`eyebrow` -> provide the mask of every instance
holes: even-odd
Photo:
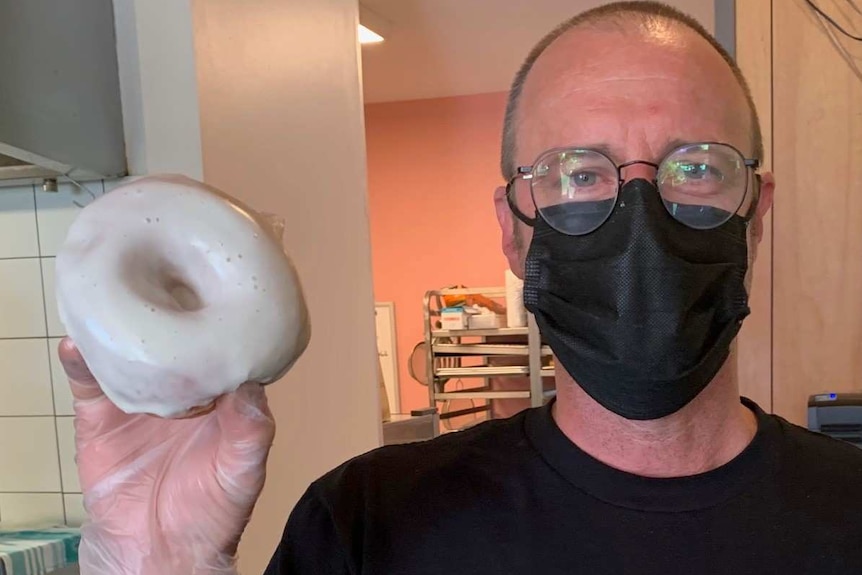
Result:
[[[578,145],[564,146],[566,147],[595,150],[605,155],[609,158],[616,164],[637,160],[644,160],[657,162],[664,158],[672,151],[682,146],[698,143],[705,140],[685,140],[676,138],[668,142],[662,150],[657,158],[628,158],[620,159],[614,152],[611,146],[605,143],[597,143],[589,145]]]

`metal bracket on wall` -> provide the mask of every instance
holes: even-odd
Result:
[[[714,0],[714,22],[715,38],[725,49],[732,58],[736,59],[736,0]]]

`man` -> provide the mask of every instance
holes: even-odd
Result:
[[[733,340],[746,314],[751,265],[774,188],[772,175],[757,172],[762,150],[755,110],[739,70],[698,24],[680,13],[653,2],[625,2],[586,12],[557,30],[534,50],[515,82],[506,122],[502,167],[508,185],[497,192],[496,205],[510,266],[525,278],[525,300],[557,358],[557,399],[547,406],[424,443],[383,448],[351,460],[314,483],[294,510],[266,574],[375,574],[504,573],[663,574],[862,573],[862,489],[862,454],[854,447],[795,427],[739,397]],[[230,573],[236,544],[260,489],[273,426],[261,390],[250,385],[221,400],[215,412],[203,417],[171,422],[123,415],[104,398],[69,341],[60,346],[76,399],[80,472],[93,522],[85,534],[81,560],[96,573]]]

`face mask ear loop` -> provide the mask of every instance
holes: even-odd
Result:
[[[760,188],[762,181],[760,174],[754,173],[753,196],[752,204],[743,218],[745,223],[746,236],[747,266],[744,282],[745,287],[749,297],[751,296],[753,267],[754,267],[755,251],[752,247],[753,243],[754,220],[760,200]]]
[[[755,179],[753,189],[753,200],[747,212],[743,217],[747,226],[752,221],[757,211],[760,199],[760,193],[761,179],[760,175],[755,173],[754,176]]]
[[[754,227],[751,220],[745,222],[746,254],[746,262],[747,262],[745,274],[743,281],[747,295],[750,298],[752,294],[753,273],[755,254],[753,233]]]

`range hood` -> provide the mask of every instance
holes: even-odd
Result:
[[[0,0],[0,147],[0,186],[17,184],[21,180],[55,179],[64,175],[82,180],[122,177],[127,172],[114,19],[112,0]]]

